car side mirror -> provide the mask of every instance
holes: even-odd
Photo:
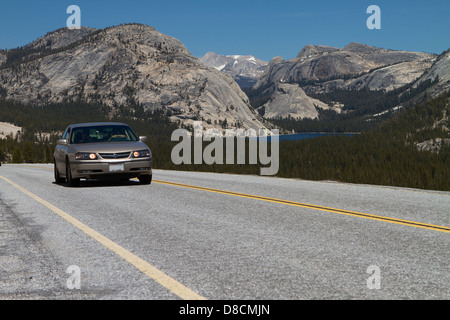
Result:
[[[57,144],[60,145],[66,145],[68,144],[68,140],[66,139],[59,139],[58,141],[57,139]]]
[[[144,142],[144,143],[148,141],[148,138],[145,136],[139,136],[139,140],[140,142]]]

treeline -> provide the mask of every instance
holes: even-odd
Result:
[[[434,138],[448,138],[449,134],[441,128],[433,126],[436,122],[442,119],[444,114],[449,115],[450,93],[448,92],[439,97],[401,111],[394,116],[368,132],[350,137],[342,136],[329,136],[305,141],[287,142],[281,147],[280,158],[282,162],[278,176],[317,180],[332,180],[356,183],[373,184],[442,190],[450,190],[450,146],[444,146],[438,154],[418,151],[415,143]]]
[[[313,180],[328,180],[362,184],[370,184],[450,191],[450,146],[444,145],[439,153],[417,151],[416,143],[435,138],[450,138],[444,127],[435,127],[436,123],[443,119],[444,114],[450,115],[450,91],[439,97],[400,111],[389,119],[368,131],[355,136],[331,135],[307,140],[293,141],[284,141],[280,143],[280,166],[277,175],[279,177]],[[199,165],[187,165],[175,166],[169,163],[167,168],[174,169],[252,174],[259,175],[260,171],[260,165],[216,165],[211,166]]]
[[[391,118],[374,128],[359,135],[349,136],[334,135],[299,141],[284,141],[280,143],[280,165],[277,177],[306,179],[311,180],[328,180],[364,184],[370,184],[450,191],[450,146],[443,146],[439,153],[423,152],[417,150],[416,143],[433,138],[449,137],[448,133],[434,124],[443,118],[444,112],[449,115],[450,93],[446,93],[439,97],[400,111]],[[260,165],[184,165],[176,166],[168,162],[166,168],[172,169],[260,175]]]
[[[329,180],[365,184],[373,184],[450,191],[450,146],[443,146],[439,153],[423,152],[417,150],[416,143],[433,138],[448,138],[449,134],[441,127],[435,125],[445,114],[450,115],[450,91],[439,97],[399,111],[389,119],[368,131],[355,136],[329,136],[297,141],[284,141],[280,143],[280,167],[276,176],[280,177],[316,180]],[[38,138],[36,133],[63,130],[68,123],[91,121],[120,121],[128,123],[140,135],[147,135],[153,153],[155,169],[163,169],[216,172],[259,175],[261,165],[216,164],[212,165],[175,165],[171,160],[172,149],[178,142],[170,141],[171,133],[181,125],[171,122],[163,111],[146,112],[138,107],[120,109],[111,117],[111,110],[103,106],[80,103],[65,105],[54,105],[36,108],[4,102],[0,103],[0,121],[8,121],[25,128],[19,138],[0,139],[0,152],[2,156],[9,155],[11,162],[50,162],[57,134]],[[204,147],[210,142],[203,142]]]
[[[416,97],[427,89],[435,84],[439,81],[438,76],[434,81],[428,80],[421,83],[414,87],[415,82],[411,83],[390,91],[380,90],[371,90],[366,87],[359,90],[348,90],[338,89],[328,92],[319,94],[309,93],[310,96],[328,104],[331,104],[337,101],[344,104],[343,113],[339,114],[335,113],[334,118],[331,118],[331,112],[328,117],[323,117],[323,120],[345,120],[362,116],[375,114],[408,102],[411,98]]]
[[[55,144],[50,142],[50,139],[45,139],[41,141],[37,141],[34,137],[29,137],[28,134],[23,134],[14,136],[8,136],[4,139],[0,139],[0,155],[2,162],[23,163],[49,163],[53,162],[53,152]]]
[[[163,110],[146,111],[139,105],[108,107],[101,104],[94,104],[81,101],[61,104],[56,103],[42,106],[31,106],[16,102],[7,101],[0,99],[0,122],[7,122],[23,128],[19,135],[10,135],[0,141],[0,155],[4,161],[19,163],[25,162],[42,163],[53,163],[53,150],[64,129],[70,124],[76,123],[109,121],[126,123],[131,126],[138,135],[144,135],[148,137],[148,144],[152,149],[152,153],[165,155],[165,151],[171,149],[170,140],[171,133],[182,125],[171,121]],[[155,157],[155,167],[170,160],[170,150],[168,157]]]

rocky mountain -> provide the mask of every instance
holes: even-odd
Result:
[[[285,83],[298,83],[306,85],[316,82],[321,84],[317,89],[335,88],[356,88],[370,83],[377,74],[377,81],[371,87],[379,89],[389,89],[398,87],[409,81],[414,76],[404,77],[412,72],[419,76],[432,65],[436,55],[427,53],[387,50],[356,43],[352,43],[341,49],[324,46],[307,46],[301,50],[296,58],[271,65],[259,80],[253,87],[257,88],[280,82]]]
[[[318,109],[329,110],[333,110],[339,114],[341,110],[339,103],[331,106],[317,99],[309,97],[300,86],[296,84],[279,83],[270,88],[272,91],[270,100],[256,110],[269,119],[276,118],[284,118],[288,117],[295,118],[308,118],[313,119],[317,118],[319,114]]]
[[[418,80],[414,86],[416,86],[424,82],[424,81],[433,80],[437,78],[440,79],[438,83],[428,90],[431,96],[435,97],[447,90],[450,90],[450,48],[436,58],[433,62],[432,66],[427,70],[423,74]]]
[[[82,27],[78,29],[61,28],[52,32],[47,33],[46,35],[24,46],[24,49],[44,50],[47,49],[58,49],[66,47],[81,40],[88,35],[100,30],[96,29],[87,27]]]
[[[6,52],[1,52],[0,50],[0,66],[1,66],[6,62],[7,58]]]
[[[61,29],[48,34],[24,47],[2,53],[6,58],[0,68],[0,88],[5,98],[33,104],[59,103],[79,99],[94,102],[99,101],[110,106],[130,105],[138,103],[148,110],[163,108],[169,112],[172,120],[190,124],[197,120],[205,120],[205,128],[212,127],[222,128],[226,124],[231,127],[254,128],[264,128],[263,119],[251,108],[247,97],[230,75],[206,66],[193,57],[183,44],[177,39],[161,33],[149,26],[137,24],[127,24],[99,30],[84,28],[77,30]]]
[[[253,91],[259,91],[266,95],[273,93],[279,95],[278,87],[282,84],[300,86],[307,95],[329,92],[335,90],[359,90],[363,89],[392,91],[405,85],[410,84],[422,77],[423,81],[430,79],[434,80],[438,74],[444,83],[449,75],[448,68],[448,56],[438,57],[434,54],[419,52],[398,51],[383,49],[357,43],[351,43],[342,49],[320,45],[316,46],[310,45],[304,47],[299,53],[296,58],[286,61],[279,57],[274,58],[269,64],[263,74],[253,87]],[[283,117],[279,110],[291,110],[283,116],[298,114],[300,118],[305,117],[310,118],[315,113],[300,111],[308,109],[307,104],[315,103],[320,109],[322,104],[318,104],[306,96],[304,100],[306,104],[290,103],[297,100],[286,97],[280,100],[273,97],[264,105],[255,107],[264,108],[266,114],[276,114]],[[297,88],[289,92],[298,92]],[[292,111],[297,108],[297,112]]]
[[[251,55],[220,55],[213,52],[208,52],[198,60],[207,66],[215,68],[232,76],[239,85],[244,88],[253,86],[259,78],[264,72],[269,62],[258,59]]]

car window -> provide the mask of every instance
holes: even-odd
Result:
[[[127,126],[120,126],[103,125],[99,126],[95,126],[74,128],[71,135],[70,142],[72,144],[90,143],[109,142],[134,141],[138,141],[137,137],[131,129]]]
[[[69,133],[68,135],[69,131],[69,128],[66,128],[66,129],[62,136],[62,139],[68,139]]]

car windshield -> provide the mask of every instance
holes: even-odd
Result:
[[[70,144],[93,143],[105,142],[132,141],[138,141],[138,139],[132,130],[128,126],[114,125],[98,125],[100,126],[78,127],[73,129],[70,140]]]

